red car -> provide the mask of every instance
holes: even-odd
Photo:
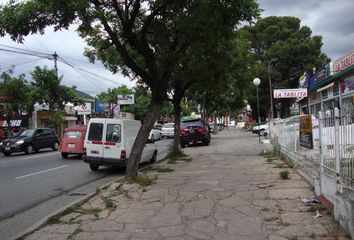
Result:
[[[84,143],[86,131],[87,127],[71,127],[64,130],[63,138],[62,138],[59,150],[60,151],[63,158],[67,158],[69,154],[79,154],[81,157],[84,151]]]

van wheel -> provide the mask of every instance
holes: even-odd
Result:
[[[30,143],[29,146],[28,144],[25,150],[25,153],[28,154],[32,154],[34,151],[33,147]]]
[[[52,148],[55,152],[56,151],[59,149],[59,143],[56,141],[53,146]]]
[[[6,156],[10,156],[11,154],[11,152],[4,152],[2,153]]]
[[[97,164],[92,164],[91,162],[90,167],[90,169],[93,171],[97,171],[99,167],[99,165]]]
[[[150,163],[155,163],[157,159],[157,151],[154,151],[152,158],[150,159]]]
[[[62,152],[61,154],[62,158],[68,158],[68,153],[66,153]]]

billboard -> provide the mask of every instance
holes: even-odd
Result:
[[[273,92],[273,94],[274,98],[302,98],[307,97],[307,89],[305,88],[300,88],[298,89],[275,89]]]
[[[85,104],[77,106],[77,114],[80,115],[87,115],[91,114],[91,103],[85,103]]]
[[[120,105],[127,105],[134,104],[134,94],[121,94],[123,95],[118,95],[117,98],[119,100],[116,102]]]

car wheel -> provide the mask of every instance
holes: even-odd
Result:
[[[68,158],[68,153],[66,153],[62,152],[61,154],[62,158]]]
[[[210,140],[208,139],[206,140],[203,141],[203,142],[205,146],[208,146],[210,142]]]
[[[59,143],[56,141],[53,146],[54,147],[52,147],[54,151],[57,151],[59,148]]]
[[[155,150],[151,159],[150,158],[150,163],[155,163],[157,159],[157,150]]]
[[[37,153],[39,152],[39,149],[34,149],[34,152]]]
[[[181,140],[180,146],[181,144],[181,148],[185,148],[186,146],[185,142],[182,142]]]
[[[265,130],[263,128],[259,133],[260,136],[264,136],[265,132]]]
[[[90,169],[93,171],[97,171],[99,167],[99,166],[100,165],[96,164],[91,163],[90,165]]]
[[[9,152],[3,152],[4,156],[10,156],[12,154]]]
[[[29,145],[27,145],[25,152],[27,154],[32,154],[34,151],[33,147],[30,143]]]

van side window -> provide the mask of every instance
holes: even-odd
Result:
[[[117,143],[121,142],[121,125],[119,124],[107,124],[106,138],[106,142],[117,142]]]
[[[101,123],[91,123],[90,126],[88,138],[89,141],[102,141],[103,129],[103,124]]]

